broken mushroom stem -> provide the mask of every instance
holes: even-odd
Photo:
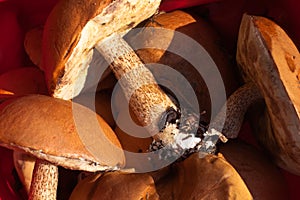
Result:
[[[30,189],[29,196],[29,200],[39,200],[43,199],[52,200],[56,200],[58,180],[58,167],[55,165],[50,163],[50,162],[43,160],[38,159],[35,161],[35,165],[33,173],[33,178]]]

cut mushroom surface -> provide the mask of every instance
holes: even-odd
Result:
[[[130,0],[114,1],[110,0],[106,1],[99,0],[95,1],[87,0],[84,1],[60,0],[47,18],[43,35],[43,45],[42,49],[43,53],[42,63],[42,67],[45,71],[46,78],[50,92],[57,97],[65,99],[70,99],[78,94],[83,87],[86,79],[88,67],[93,54],[95,44],[113,33],[124,34],[139,23],[154,14],[160,4],[160,0],[142,1]]]
[[[295,174],[300,174],[300,91],[298,74],[300,69],[300,59],[299,52],[294,44],[282,28],[267,18],[248,15],[244,14],[240,28],[238,41],[237,60],[243,75],[245,81],[253,83],[259,90],[265,101],[267,110],[270,120],[265,117],[265,123],[260,128],[258,123],[253,124],[256,128],[264,131],[258,131],[257,137],[260,141],[273,157],[279,166]]]

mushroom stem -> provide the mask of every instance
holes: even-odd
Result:
[[[227,142],[228,138],[237,138],[242,125],[244,121],[244,117],[250,105],[254,104],[257,101],[263,98],[258,89],[252,82],[250,82],[245,84],[236,90],[227,100],[217,115],[210,124],[208,130],[204,133],[204,137],[197,147],[198,147],[196,151],[210,153],[214,153],[216,150],[216,145],[220,138],[223,143]]]
[[[169,140],[169,137],[163,134],[156,134],[160,131],[161,127],[159,127],[160,121],[168,109],[173,108],[176,112],[178,109],[172,101],[161,89],[157,83],[153,75],[136,54],[134,51],[121,36],[117,34],[114,34],[96,44],[96,48],[110,64],[112,70],[119,81],[119,83],[129,103],[129,106],[138,119],[142,126],[146,127],[148,132],[157,140],[161,140],[167,144]]]
[[[260,99],[263,99],[258,89],[254,84],[250,82],[242,86],[233,93],[228,99],[212,122],[210,124],[211,129],[215,129],[217,131],[221,132],[228,138],[235,138],[237,137],[241,127],[244,120],[244,116],[250,105]]]
[[[56,200],[57,187],[58,181],[58,167],[48,162],[48,161],[37,159],[35,164],[32,181],[29,194],[29,200]]]

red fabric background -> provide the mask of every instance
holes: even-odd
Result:
[[[247,12],[250,14],[262,15],[270,17],[287,30],[288,34],[292,37],[298,47],[300,46],[300,1],[296,0],[164,0],[161,6],[161,10],[170,11],[175,9],[186,8],[194,6],[202,5],[201,10],[208,11],[208,19],[219,32],[227,43],[228,47],[234,49],[240,20],[243,13]],[[24,51],[23,44],[24,33],[31,28],[43,24],[49,12],[58,0],[0,0],[0,74],[6,71],[32,64],[28,60]],[[15,181],[14,177],[12,173],[13,167],[11,151],[0,147],[0,200],[17,200],[22,199],[20,195],[16,190]],[[300,199],[300,177],[284,172],[290,191],[291,199]],[[241,137],[254,145],[255,141],[251,136],[251,130],[246,123],[241,132]]]

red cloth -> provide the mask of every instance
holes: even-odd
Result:
[[[164,0],[161,6],[161,10],[167,11],[201,5],[208,13],[208,19],[219,32],[227,43],[228,47],[234,49],[240,21],[241,17],[244,12],[251,14],[262,15],[270,17],[287,30],[288,34],[292,37],[298,47],[300,46],[300,13],[299,11],[300,1],[296,0]],[[27,65],[27,60],[23,46],[24,33],[31,28],[43,24],[50,11],[58,0],[0,0],[0,74],[9,70]],[[15,180],[12,174],[13,167],[12,158],[12,151],[0,147],[0,200],[17,200],[22,199],[15,189]],[[300,177],[288,173],[283,171],[290,189],[291,199],[300,199]],[[246,124],[241,133],[242,138],[253,144],[256,142],[251,135],[251,130]]]

